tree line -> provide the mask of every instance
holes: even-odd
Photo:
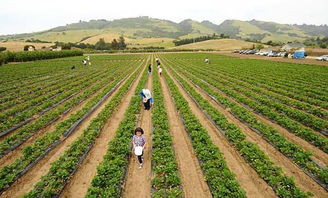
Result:
[[[229,36],[224,34],[220,34],[220,36],[214,33],[213,35],[203,36],[198,37],[194,38],[189,38],[185,39],[175,40],[173,42],[175,45],[176,46],[187,44],[191,43],[204,41],[209,40],[221,38],[229,38]]]
[[[63,48],[61,49],[70,49],[73,47],[82,49],[86,49],[105,50],[122,50],[126,49],[127,45],[126,46],[125,40],[123,36],[121,36],[117,39],[113,39],[111,42],[107,43],[104,38],[100,38],[99,40],[96,44],[82,43],[71,43],[55,42],[55,45],[51,47],[55,47],[55,48],[59,46]]]

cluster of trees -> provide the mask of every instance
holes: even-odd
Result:
[[[175,45],[176,46],[187,44],[191,43],[204,41],[209,40],[221,38],[230,38],[229,35],[222,34],[218,35],[214,33],[213,35],[203,36],[198,37],[194,38],[190,38],[178,40],[174,40],[173,42]]]
[[[122,50],[126,49],[127,44],[126,46],[125,40],[123,36],[121,36],[117,39],[113,39],[110,43],[108,43],[103,39],[105,38],[100,38],[98,42],[95,45],[86,43],[71,43],[55,42],[55,45],[51,47],[56,47],[61,46],[63,50],[64,49],[70,49],[73,47],[82,49],[86,49],[105,50]]]
[[[322,38],[319,37],[315,38],[311,38],[304,41],[304,44],[307,46],[312,47],[316,48],[314,47],[318,47],[326,49],[328,46],[328,36],[326,36]]]
[[[26,42],[39,43],[52,43],[48,41],[43,41],[38,39],[30,38],[32,39],[27,39]]]

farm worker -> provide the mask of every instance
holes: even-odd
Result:
[[[139,127],[135,129],[134,134],[132,139],[133,149],[134,152],[137,157],[137,158],[139,162],[139,168],[142,168],[143,160],[143,153],[146,143],[146,137],[144,136],[144,132],[142,128]]]
[[[87,65],[87,61],[86,60],[82,60],[83,65],[86,66]]]
[[[160,59],[156,57],[155,61],[156,60],[157,63],[159,60]]]
[[[209,59],[207,58],[205,58],[204,62],[208,64],[209,64]]]
[[[158,71],[161,77],[162,72],[162,68],[160,66],[158,70]]]
[[[144,105],[145,110],[150,110],[151,104],[153,105],[154,102],[150,91],[149,89],[142,89],[140,93],[141,97],[142,97],[142,101]]]
[[[151,69],[151,64],[149,64],[148,69],[148,74],[151,74],[152,68]]]

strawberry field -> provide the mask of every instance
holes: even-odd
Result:
[[[328,67],[322,66],[236,58],[210,53],[160,53],[156,54],[130,54],[96,55],[90,57],[92,64],[85,66],[81,63],[82,56],[33,61],[0,66],[0,197],[196,197],[328,197]],[[142,127],[147,138],[143,167],[139,169],[138,162],[132,151],[132,138],[135,127]],[[144,88],[150,89],[155,99],[151,111],[144,110],[139,92]],[[163,72],[159,75],[155,59],[159,59]],[[152,74],[148,72],[148,64],[152,64]],[[204,62],[204,58],[209,58],[210,64]]]

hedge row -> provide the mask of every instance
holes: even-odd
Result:
[[[5,64],[9,62],[21,62],[37,60],[49,59],[58,58],[68,57],[75,56],[79,56],[83,55],[83,52],[79,50],[64,50],[62,51],[29,51],[15,52],[11,52],[9,51],[0,53],[0,65]]]

